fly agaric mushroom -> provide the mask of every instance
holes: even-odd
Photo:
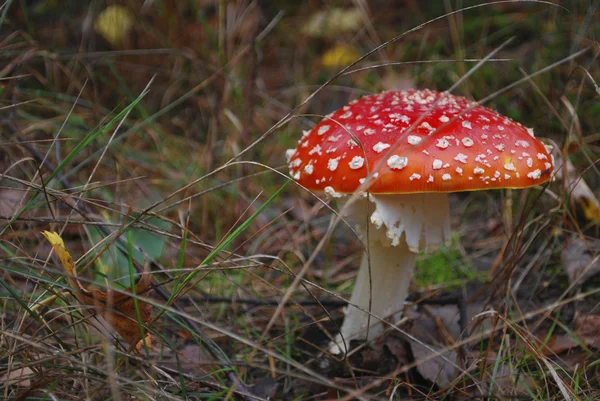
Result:
[[[341,336],[347,341],[365,333],[369,319],[366,310],[379,318],[399,318],[414,269],[416,253],[422,250],[430,251],[450,239],[450,226],[448,193],[462,191],[529,187],[547,182],[553,172],[553,160],[548,148],[533,135],[533,131],[512,120],[462,97],[428,90],[387,91],[356,100],[331,114],[304,135],[296,149],[288,150],[289,167],[292,178],[310,191],[322,191],[334,198],[341,198],[356,191],[370,174],[368,193],[346,206],[344,216],[354,223],[367,251],[362,261],[350,303],[345,310],[345,318],[336,342],[341,346]],[[369,338],[376,336],[383,328],[376,318],[370,318]]]

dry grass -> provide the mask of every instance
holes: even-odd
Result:
[[[400,328],[391,328],[373,344],[362,344],[341,362],[321,352],[342,318],[340,307],[351,292],[361,247],[344,224],[330,225],[335,214],[313,195],[288,183],[284,153],[314,121],[361,95],[394,88],[429,87],[481,100],[555,142],[562,161],[569,160],[594,193],[599,188],[600,80],[600,2],[591,0],[564,1],[558,6],[543,2],[499,2],[488,5],[467,1],[344,2],[160,1],[123,0],[134,21],[130,31],[112,44],[94,29],[94,20],[107,6],[106,2],[5,1],[0,12],[0,94],[2,119],[0,169],[0,396],[7,400],[128,399],[300,399],[593,400],[599,398],[597,320],[598,281],[569,282],[564,252],[572,241],[583,241],[589,269],[595,268],[600,210],[589,200],[574,199],[565,179],[541,189],[460,194],[453,198],[455,240],[449,249],[421,258],[410,312]],[[123,291],[141,271],[153,272],[153,292],[134,296],[153,305],[153,320],[143,328],[153,334],[152,348],[136,353],[102,322],[93,309],[78,307],[59,262],[40,233],[45,229],[59,232],[77,263],[78,274],[86,285]],[[322,57],[333,49],[343,56],[367,55],[355,64]]]

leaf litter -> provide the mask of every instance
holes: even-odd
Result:
[[[126,340],[128,344],[139,352],[146,346],[150,348],[152,337],[139,323],[146,324],[150,322],[152,311],[152,306],[146,302],[136,299],[135,295],[147,296],[153,277],[147,273],[142,274],[135,286],[133,292],[131,286],[122,292],[117,292],[111,289],[106,292],[96,289],[85,287],[77,277],[77,271],[72,257],[65,247],[63,239],[55,232],[43,231],[42,235],[48,240],[57,254],[67,275],[67,280],[73,294],[81,307],[93,307],[106,321],[114,330]]]

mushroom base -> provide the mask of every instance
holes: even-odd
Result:
[[[410,251],[406,243],[403,241],[396,246],[386,246],[381,243],[370,243],[370,259],[365,252],[363,257],[356,281],[354,291],[350,299],[350,303],[344,310],[345,318],[340,331],[329,350],[336,354],[349,347],[348,341],[352,339],[365,339],[374,338],[382,332],[385,326],[379,320],[384,319],[393,323],[400,318],[404,302],[407,296],[415,264],[416,254]],[[369,278],[369,261],[371,274]],[[369,309],[371,314],[370,319],[368,314]]]

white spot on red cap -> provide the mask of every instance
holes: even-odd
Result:
[[[359,169],[363,167],[364,163],[364,158],[360,156],[354,156],[353,158],[348,164],[351,169]]]
[[[322,125],[322,126],[318,128],[317,133],[319,136],[323,135],[330,130],[330,125],[325,124],[327,125]]]
[[[352,116],[352,112],[351,111],[347,111],[347,112],[343,114],[340,116],[338,117],[341,119],[346,119]]]
[[[387,164],[391,169],[400,170],[406,167],[408,163],[408,158],[406,157],[396,155],[392,155],[387,161]]]
[[[412,181],[416,179],[417,180],[419,180],[421,177],[421,175],[417,173],[413,173],[409,178],[410,181]]]
[[[443,174],[442,176],[442,180],[447,181],[452,179],[450,178],[452,178],[450,174]]]
[[[539,169],[537,169],[527,174],[527,177],[530,178],[535,179],[539,179],[541,176],[541,170]]]
[[[533,165],[533,160],[530,156],[529,158],[527,158],[526,162],[527,166],[531,168]]]
[[[295,149],[287,149],[285,153],[286,159],[286,163],[288,163],[290,162],[292,157],[296,151]]]
[[[527,148],[531,145],[526,141],[522,140],[519,140],[515,141],[515,146],[520,147]]]
[[[371,135],[375,134],[377,132],[374,129],[368,128],[363,131],[364,135],[368,136]]]
[[[468,129],[472,129],[472,125],[470,121],[462,121],[461,125],[463,125],[461,126]]]
[[[434,177],[431,175],[430,174],[427,181],[428,183],[430,182],[434,182]]]
[[[458,167],[456,167],[456,172],[460,175],[462,176],[463,170],[462,168]]]
[[[451,120],[450,119],[450,118],[445,115],[441,115],[443,116],[439,117],[439,121],[443,123],[445,123]]]
[[[528,134],[532,137],[535,137],[533,128],[527,128],[527,130]]]
[[[407,138],[408,143],[412,145],[418,145],[422,140],[422,138],[418,136],[414,135],[409,135]]]
[[[494,144],[494,146],[497,150],[501,152],[505,149],[505,145],[503,144]]]
[[[310,155],[316,154],[321,155],[322,155],[322,151],[321,146],[317,144],[317,145],[312,148],[308,153]]]
[[[373,150],[377,153],[381,153],[384,150],[390,147],[392,145],[381,142],[379,142],[373,146]]]
[[[469,147],[473,146],[474,143],[472,139],[468,137],[466,137],[461,140],[461,141],[465,147]]]
[[[547,159],[547,156],[545,154],[541,153],[537,153],[537,156],[538,160],[543,160]]]
[[[442,168],[443,162],[441,160],[437,159],[436,158],[433,162],[432,167],[437,170]]]
[[[332,158],[328,160],[328,169],[332,171],[335,171],[337,168],[341,157],[336,157],[338,158]]]
[[[480,175],[485,173],[485,170],[483,168],[479,167],[475,167],[473,171],[474,173],[475,174]]]
[[[430,130],[430,131],[434,129],[433,128],[428,122],[422,122],[419,127],[422,128],[424,128]]]
[[[458,161],[465,164],[467,163],[468,156],[464,154],[460,153],[458,153],[454,158],[454,160]]]
[[[437,140],[436,147],[440,148],[441,149],[446,149],[449,145],[449,143],[447,139],[443,138]]]
[[[314,165],[310,164],[307,164],[304,168],[304,173],[310,175],[314,172]]]

